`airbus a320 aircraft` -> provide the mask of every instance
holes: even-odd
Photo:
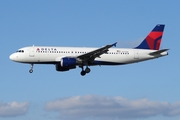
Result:
[[[139,62],[156,58],[168,55],[167,49],[163,49],[159,50],[165,25],[160,25],[160,24],[155,26],[155,27],[142,42],[139,46],[136,47],[131,49],[123,48],[112,48],[110,47],[116,46],[117,43],[110,44],[100,48],[96,48],[76,47],[62,47],[40,46],[33,46],[20,48],[18,51],[10,55],[10,59],[16,62],[22,63],[26,63],[31,65],[31,67],[29,71],[31,74],[33,71],[33,65],[36,64],[54,64],[56,68],[57,71],[67,71],[71,69],[75,69],[77,65],[78,66],[82,69],[81,74],[83,76],[88,73],[90,72],[90,66],[101,65],[121,65]],[[85,65],[85,70],[84,68]]]

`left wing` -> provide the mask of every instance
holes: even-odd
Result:
[[[88,63],[89,59],[91,61],[95,59],[97,57],[98,57],[103,54],[107,52],[109,48],[113,47],[114,45],[116,47],[117,42],[109,45],[107,45],[103,47],[87,53],[86,54],[82,54],[82,55],[76,57],[78,58],[84,62],[87,61]]]

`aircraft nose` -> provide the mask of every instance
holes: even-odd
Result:
[[[9,57],[10,60],[14,61],[16,57],[15,54],[11,54]]]

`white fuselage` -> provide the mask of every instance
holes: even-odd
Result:
[[[77,47],[59,47],[39,46],[32,46],[30,47],[25,47],[18,50],[18,52],[14,53],[10,56],[10,59],[16,62],[34,64],[55,64],[59,62],[60,62],[63,57],[76,57],[83,54],[90,52],[98,48]],[[169,53],[165,51],[160,54],[156,55],[150,55],[149,53],[157,51],[157,50],[136,49],[131,49],[117,48],[109,48],[109,50],[108,52],[103,54],[98,57],[96,57],[93,64],[90,65],[117,65],[133,63],[142,61],[156,58],[164,56],[168,54]]]
[[[36,64],[54,64],[57,71],[67,71],[71,69],[75,69],[77,65],[78,66],[82,69],[81,74],[83,76],[91,71],[89,67],[89,66],[98,65],[121,65],[139,62],[164,56],[168,55],[167,49],[163,49],[159,50],[162,39],[163,32],[164,28],[165,25],[159,24],[154,27],[154,28],[147,36],[138,46],[133,49],[121,48],[113,48],[111,47],[116,47],[117,42],[98,48],[76,47],[65,47],[37,46],[25,47],[18,50],[17,52],[10,55],[10,59],[16,62],[25,63],[27,63],[31,65],[31,67],[29,71],[31,74],[33,71],[33,65]],[[84,66],[86,67],[84,70]]]

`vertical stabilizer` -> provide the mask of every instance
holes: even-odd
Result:
[[[159,50],[162,39],[164,29],[165,25],[159,24],[155,26],[155,27],[148,35],[142,42],[139,46],[136,47],[136,49],[148,49],[155,50]]]

